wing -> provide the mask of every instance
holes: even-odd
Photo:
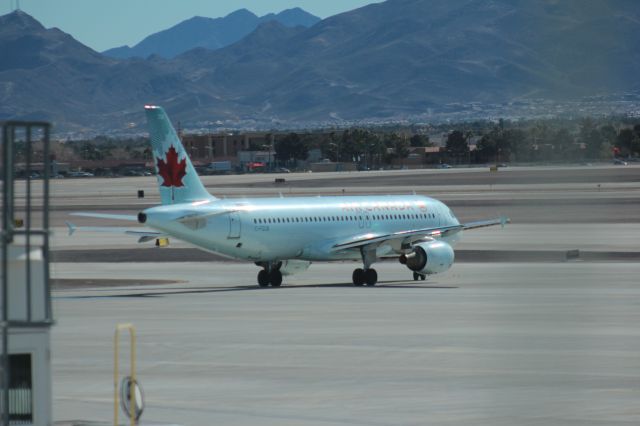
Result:
[[[500,218],[488,220],[472,222],[467,223],[463,225],[463,230],[467,230],[499,225],[504,228],[505,224],[509,223],[512,221],[505,216],[501,216]]]
[[[504,226],[506,223],[510,223],[510,219],[504,216],[497,219],[486,220],[457,225],[440,227],[425,228],[413,230],[402,231],[394,233],[384,234],[369,233],[353,237],[347,240],[335,243],[331,248],[331,252],[355,248],[359,248],[374,245],[380,245],[384,243],[389,243],[403,248],[407,248],[416,241],[428,238],[438,238],[450,236],[463,230],[467,230],[498,225]]]
[[[426,238],[433,238],[447,236],[454,234],[462,230],[464,225],[453,226],[426,228],[396,232],[397,233],[380,234],[370,233],[357,236],[342,242],[335,243],[330,250],[334,252],[347,249],[358,248],[375,244],[379,245],[383,243],[399,242],[401,246],[409,245],[418,240]]]

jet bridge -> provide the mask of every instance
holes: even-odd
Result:
[[[50,124],[43,122],[0,122],[2,133],[0,154],[2,167],[2,218],[0,270],[0,331],[1,335],[0,382],[0,425],[48,425],[52,423],[51,403],[50,328],[53,324],[49,280],[49,179],[51,172],[51,161],[49,149]]]

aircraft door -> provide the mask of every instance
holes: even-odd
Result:
[[[239,214],[238,212],[231,212],[229,215],[229,230],[228,239],[235,239],[240,238],[241,228],[241,224]]]
[[[358,220],[359,228],[363,229],[366,228],[370,228],[371,226],[371,217],[368,212],[360,208],[357,212],[358,216]]]

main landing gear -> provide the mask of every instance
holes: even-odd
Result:
[[[375,286],[378,278],[376,270],[372,268],[366,269],[358,268],[354,270],[352,276],[353,284],[356,286],[362,286],[366,284],[368,286]]]
[[[280,268],[281,263],[272,263],[270,262],[265,264],[260,264],[257,266],[261,266],[265,269],[260,270],[257,276],[257,280],[260,287],[267,287],[270,285],[273,287],[277,287],[281,286],[283,278],[281,273]]]
[[[375,286],[377,282],[378,278],[376,270],[370,267],[376,260],[376,251],[375,247],[365,247],[367,246],[361,248],[361,252],[364,268],[359,268],[355,269],[352,275],[352,281],[355,286],[362,286],[366,284],[368,286]]]
[[[414,281],[423,280],[423,281],[426,280],[426,275],[417,273],[418,272],[413,272],[413,277]]]

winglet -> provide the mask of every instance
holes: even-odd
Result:
[[[509,218],[503,215],[500,218],[500,225],[503,230],[506,224],[511,222]]]
[[[75,225],[73,223],[66,221],[65,222],[66,226],[67,224],[68,230],[68,236],[72,236],[76,230],[77,229]]]

